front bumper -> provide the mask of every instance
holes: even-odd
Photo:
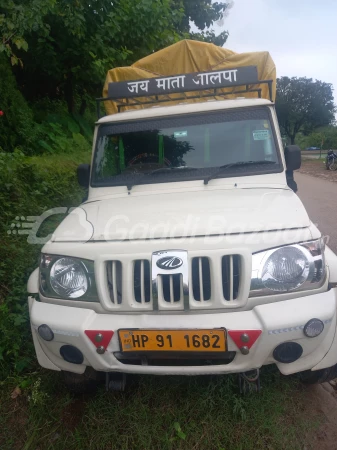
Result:
[[[268,364],[275,363],[281,372],[285,375],[310,369],[317,370],[337,364],[336,312],[337,298],[337,288],[327,292],[300,298],[257,306],[249,311],[236,312],[193,314],[189,313],[173,314],[98,314],[92,310],[63,306],[39,302],[29,296],[29,304],[32,333],[39,363],[44,367],[55,370],[65,370],[82,374],[88,365],[99,371],[112,372],[183,375],[218,374],[244,372]],[[262,330],[262,333],[250,350],[249,355],[243,355],[228,335],[228,351],[236,352],[235,360],[225,365],[179,366],[153,366],[126,364],[122,363],[114,356],[120,349],[117,330],[122,328],[157,329],[207,329],[222,327],[231,330]],[[281,342],[298,342],[303,347],[303,355],[296,361],[289,364],[280,363],[274,360],[273,351]],[[86,335],[84,330],[111,330],[115,332],[104,354],[98,354],[94,345]],[[66,362],[60,355],[60,347],[66,344],[76,346],[84,355],[84,363],[79,365]],[[323,333],[315,338],[308,338],[304,335],[302,327],[312,318],[319,318],[325,325]],[[50,342],[43,341],[37,333],[37,328],[42,324],[46,324],[54,331],[54,339]]]

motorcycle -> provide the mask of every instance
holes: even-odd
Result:
[[[337,170],[337,152],[336,154],[333,150],[329,150],[325,161],[326,169],[329,170]]]

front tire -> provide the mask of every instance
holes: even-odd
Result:
[[[330,381],[336,378],[337,378],[337,364],[333,366],[328,368],[315,371],[311,371],[309,370],[302,372],[298,374],[301,381],[305,384],[318,384]]]
[[[88,368],[83,374],[79,374],[66,371],[62,371],[64,383],[69,391],[75,394],[91,393],[95,392],[97,388],[98,382],[97,372],[90,368]]]

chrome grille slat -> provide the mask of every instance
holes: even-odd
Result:
[[[110,295],[110,300],[114,305],[118,305],[122,303],[122,265],[120,261],[115,260],[113,261],[109,261],[106,266],[108,286]]]
[[[194,300],[196,300],[200,304],[204,304],[211,300],[211,281],[210,262],[207,257],[197,257],[192,259],[192,287]]]
[[[112,277],[113,283],[112,281],[113,295],[114,303],[116,303],[116,299],[118,298],[117,289],[117,276],[116,261],[112,261]]]
[[[227,255],[222,257],[222,276],[223,296],[226,301],[231,302],[236,300],[238,296],[239,287],[240,279],[240,255]]]
[[[134,298],[136,302],[142,305],[148,304],[151,300],[150,287],[151,283],[150,276],[150,264],[148,260],[135,260],[133,266],[133,290]]]
[[[203,302],[204,302],[203,282],[202,264],[202,260],[203,259],[199,258],[198,263],[198,274],[199,278],[200,292],[200,301]]]
[[[230,286],[230,296],[229,300],[232,301],[233,299],[233,257],[231,254],[229,257],[229,268]]]
[[[174,294],[173,275],[169,275],[170,279],[169,277],[170,283],[170,300],[171,304],[174,303]]]
[[[158,290],[159,296],[164,302],[169,304],[174,305],[181,302],[182,298],[181,282],[181,278],[180,274],[171,274],[167,275],[159,275],[159,279],[161,282],[161,286],[158,285]]]
[[[140,284],[141,292],[141,303],[144,304],[145,302],[145,288],[144,271],[144,260],[141,260],[140,267],[140,280],[141,286]]]

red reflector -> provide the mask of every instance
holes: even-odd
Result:
[[[96,348],[100,347],[104,347],[106,349],[111,339],[114,334],[114,331],[110,330],[85,330],[85,333],[91,341],[96,347]]]
[[[228,330],[228,334],[231,338],[238,348],[240,348],[244,346],[248,347],[250,349],[256,341],[263,331],[259,330]]]

